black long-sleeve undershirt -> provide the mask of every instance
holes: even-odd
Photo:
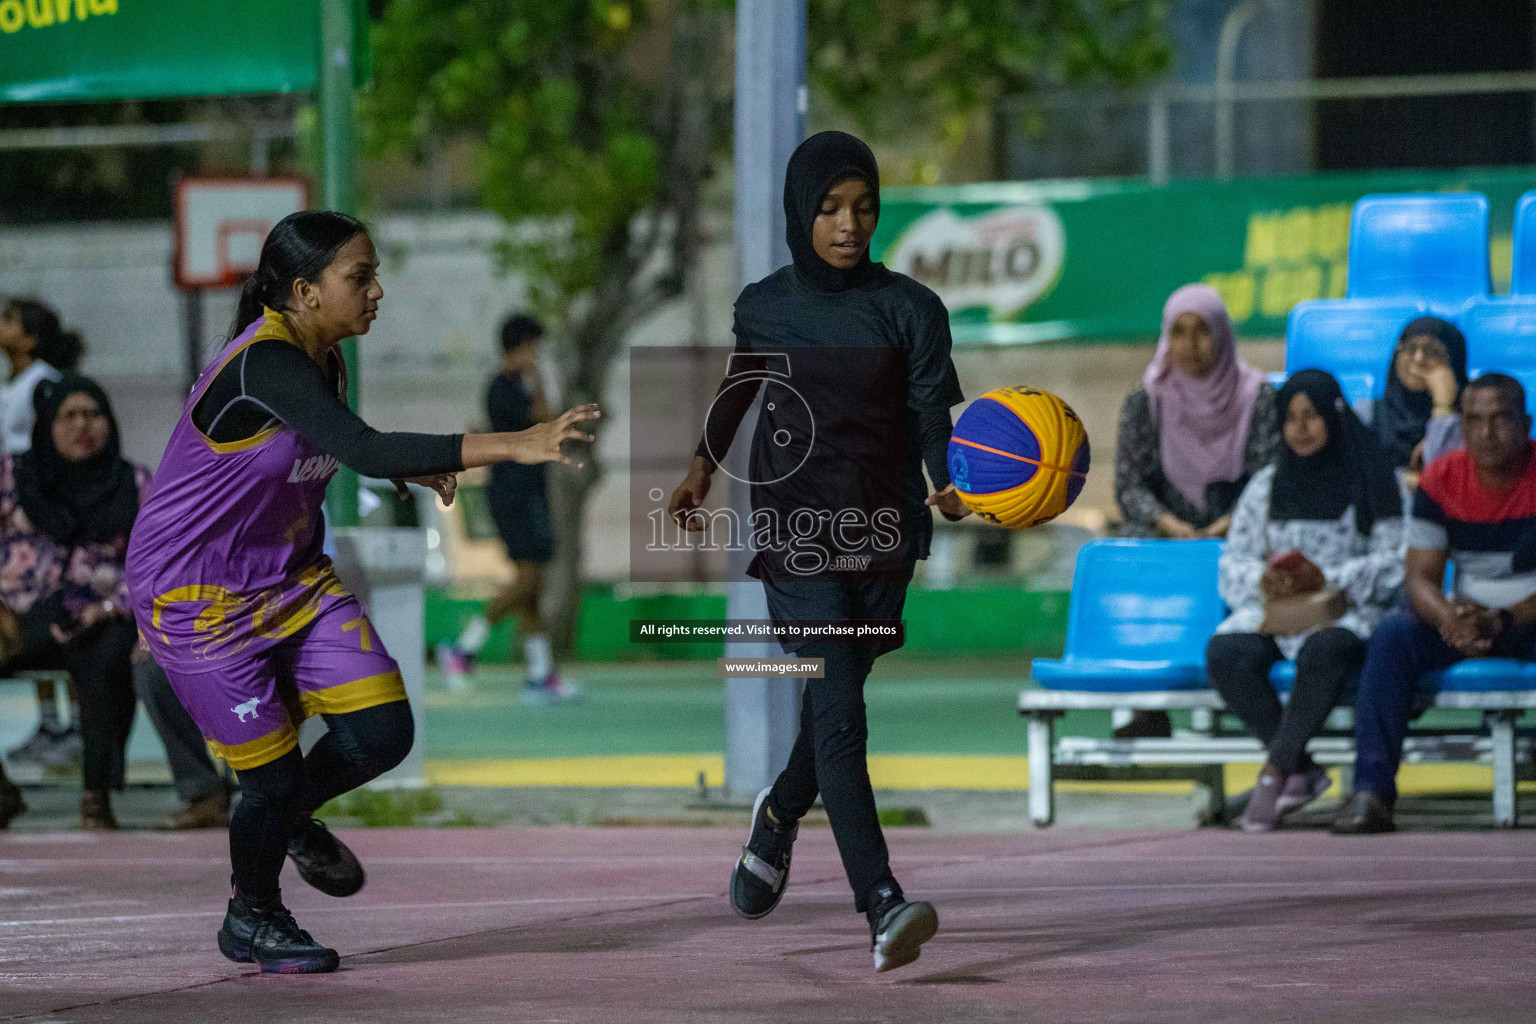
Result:
[[[326,373],[301,349],[280,339],[265,338],[246,347],[218,373],[192,412],[193,424],[216,444],[248,440],[278,420],[362,476],[396,479],[462,471],[462,435],[377,431],[352,412],[337,395],[337,372]]]
[[[723,457],[728,450],[746,414],[761,387],[761,379],[739,382],[727,377],[721,384],[702,438],[694,454],[706,459],[713,470],[717,463],[711,452]],[[943,491],[951,482],[947,467],[948,444],[953,431],[952,417],[948,409],[932,409],[916,412],[919,442],[923,460],[935,491]]]

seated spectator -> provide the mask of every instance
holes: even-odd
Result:
[[[1410,607],[1387,613],[1370,638],[1355,703],[1355,794],[1333,822],[1333,831],[1346,835],[1394,830],[1395,778],[1421,675],[1472,657],[1492,656],[1536,660],[1536,533],[1536,461],[1522,386],[1511,377],[1493,372],[1470,382],[1464,392],[1460,419],[1465,448],[1436,460],[1425,471],[1413,496],[1406,565],[1406,584]],[[1448,598],[1443,590],[1447,560],[1457,564],[1455,595]]]
[[[1461,447],[1460,419],[1457,408],[1467,381],[1467,351],[1464,337],[1458,328],[1443,319],[1428,316],[1417,318],[1405,326],[1389,364],[1384,397],[1365,406],[1366,418],[1394,465],[1415,475],[1441,455]]]
[[[1388,457],[1349,407],[1335,378],[1320,370],[1304,370],[1291,377],[1279,391],[1284,441],[1275,464],[1257,472],[1239,499],[1219,569],[1219,592],[1233,611],[1210,641],[1207,654],[1208,675],[1226,705],[1269,750],[1241,824],[1246,832],[1274,830],[1280,817],[1318,798],[1331,785],[1326,772],[1309,758],[1305,746],[1319,731],[1365,657],[1365,639],[1394,602],[1402,586],[1405,543],[1402,493]],[[1283,657],[1296,660],[1296,676],[1289,702],[1283,708],[1269,679],[1270,668]]]
[[[15,652],[0,665],[0,673],[31,668],[65,668],[80,688],[84,787],[81,806],[83,828],[116,828],[107,790],[121,786],[125,748],[135,708],[129,660],[138,636],[127,601],[124,566],[128,537],[151,473],[122,459],[116,422],[104,391],[88,378],[69,375],[39,388],[32,446],[25,454],[0,456],[0,598],[4,607],[0,627],[16,638]]]
[[[62,370],[73,369],[84,350],[79,334],[64,329],[57,313],[45,303],[29,298],[11,298],[0,312],[0,353],[4,353],[10,370],[7,382],[0,385],[0,449],[13,454],[26,451],[31,444],[34,415],[33,396],[40,383],[57,380]],[[35,687],[41,716],[37,730],[25,743],[7,753],[11,758],[49,765],[77,764],[81,753],[77,688],[70,686],[71,717],[67,726],[60,715],[54,682],[38,682]]]
[[[1215,290],[1205,285],[1187,285],[1173,292],[1164,307],[1159,343],[1139,389],[1127,396],[1120,415],[1115,472],[1115,497],[1123,516],[1122,535],[1183,539],[1224,537],[1230,524],[1230,513],[1251,475],[1274,459],[1277,442],[1275,391],[1259,371],[1238,358],[1227,310]],[[1171,734],[1167,712],[1138,712],[1114,733],[1118,739]]]
[[[133,656],[133,687],[165,749],[175,791],[184,804],[157,827],[169,831],[226,827],[231,809],[229,790],[213,763],[199,729],[174,692],[165,672],[151,657],[143,645],[138,645]]]

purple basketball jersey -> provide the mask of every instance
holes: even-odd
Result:
[[[192,422],[192,411],[218,372],[245,347],[267,337],[293,342],[281,315],[269,309],[220,352],[199,377],[185,405],[135,524],[127,557],[128,582],[137,623],[156,660],[168,670],[207,671],[226,657],[257,654],[315,620],[323,596],[344,594],[323,554],[322,497],[340,464],[278,421],[248,440],[219,444],[206,437]]]

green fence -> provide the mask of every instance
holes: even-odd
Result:
[[[1238,329],[1251,336],[1281,336],[1289,310],[1300,300],[1345,295],[1350,210],[1355,199],[1374,192],[1480,191],[1491,200],[1491,255],[1495,289],[1508,289],[1513,208],[1520,194],[1536,186],[1536,168],[1338,174],[1217,182],[1191,179],[1156,188],[1141,181],[1073,181],[886,190],[874,246],[875,257],[933,287],[948,304],[957,343],[1012,343],[1070,339],[1118,338],[1156,334],[1163,302],[1176,287],[1203,280],[1223,293]]]

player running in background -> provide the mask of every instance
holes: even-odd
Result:
[[[323,497],[330,478],[343,463],[361,475],[417,482],[452,500],[458,470],[508,460],[575,464],[559,450],[563,440],[592,440],[577,425],[599,417],[595,406],[580,407],[519,433],[444,435],[375,432],[347,408],[340,341],[369,332],[382,296],[375,247],[362,223],[341,213],[308,210],[285,218],[268,234],[257,270],[244,287],[230,341],[202,373],[186,403],[133,531],[127,567],[134,612],[147,645],[210,744],[239,774],[243,796],[229,824],[233,890],[218,941],[222,953],[236,962],[256,962],[264,972],[305,973],[335,970],[339,956],[300,929],[281,901],[278,879],[285,856],[291,856],[304,880],[332,896],[352,895],[364,885],[364,870],[349,850],[312,817],[321,805],[396,766],[411,748],[414,726],[400,674],[355,597],[343,590],[323,552]],[[305,756],[298,750],[298,724],[314,713],[324,715],[329,730]]]
[[[545,570],[554,553],[545,466],[504,462],[492,466],[486,496],[490,513],[514,568],[514,578],[465,627],[455,645],[439,645],[438,661],[449,689],[463,689],[492,627],[515,614],[524,651],[527,674],[523,698],[526,703],[554,703],[576,697],[576,687],[563,681],[555,667],[540,608]],[[490,381],[485,399],[490,428],[494,432],[518,432],[550,418],[539,375],[539,343],[544,335],[544,326],[531,315],[520,313],[508,317],[501,329],[502,362],[499,373]]]

